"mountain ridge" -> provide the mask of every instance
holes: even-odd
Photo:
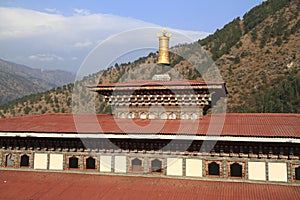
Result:
[[[43,91],[48,90],[55,87],[69,83],[74,81],[75,75],[71,73],[60,70],[48,70],[31,68],[25,65],[17,64],[10,61],[5,61],[7,60],[0,59],[0,93],[1,91],[0,98],[0,104],[1,104],[14,99],[19,98],[26,95]]]
[[[207,57],[196,53],[199,43],[215,61],[216,67],[208,70],[204,76],[213,77],[219,71],[228,88],[227,105],[227,112],[283,112],[300,113],[300,0],[268,0],[250,10],[242,18],[238,17],[213,34],[204,39],[191,44],[180,45],[170,54],[171,68],[185,79],[200,79],[204,77],[198,72],[210,62]],[[100,97],[85,88],[88,84],[117,82],[149,78],[151,75],[163,72],[162,68],[150,68],[151,64],[156,64],[157,53],[151,53],[147,56],[140,58],[132,63],[118,64],[78,82],[33,96],[28,96],[0,107],[0,116],[7,117],[28,114],[51,112],[75,112],[76,105],[86,105],[93,102],[97,113],[111,113],[112,109]],[[194,67],[175,52],[188,52],[196,52],[195,57],[209,62]],[[89,109],[82,112],[89,112]],[[81,94],[75,96],[71,94]]]

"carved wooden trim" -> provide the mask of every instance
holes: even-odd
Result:
[[[227,164],[227,177],[230,178],[245,179],[246,175],[246,162],[236,161],[228,161]],[[231,176],[231,165],[234,164],[236,163],[242,166],[242,177],[235,177]]]
[[[128,172],[133,173],[144,173],[144,166],[145,162],[144,164],[145,160],[144,157],[134,156],[136,157],[129,157],[131,156],[127,157],[128,163]],[[132,161],[134,160],[137,159],[141,161],[141,166],[134,166],[132,165]]]
[[[203,160],[203,161],[205,165],[205,169],[203,174],[204,176],[213,177],[223,177],[223,162],[219,160]],[[219,165],[219,175],[209,175],[209,164],[213,163],[214,162]]]
[[[165,174],[165,170],[166,172],[165,168],[166,166],[164,165],[166,161],[166,159],[164,158],[149,158],[148,161],[148,165],[149,173],[154,174]],[[152,171],[152,164],[151,166],[152,161],[153,161],[155,160],[159,160],[161,163],[161,172],[156,172]]]

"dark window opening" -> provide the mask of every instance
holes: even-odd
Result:
[[[95,169],[95,159],[91,157],[90,157],[86,159],[86,168],[89,169]]]
[[[139,172],[143,171],[142,162],[140,159],[136,158],[131,161],[132,167],[132,171],[136,171]]]
[[[136,158],[132,160],[132,165],[137,165],[141,166],[142,165],[142,161],[140,159]]]
[[[78,158],[74,157],[70,157],[72,158],[69,158],[69,168],[78,168]]]
[[[300,167],[296,167],[298,168],[295,168],[295,176],[296,180],[300,180]]]
[[[151,162],[151,172],[162,172],[162,162],[160,160],[156,159],[152,161]]]
[[[6,157],[6,166],[9,167],[13,167],[14,165],[14,159],[12,154],[8,154]]]
[[[233,163],[235,164],[230,165],[230,172],[232,177],[242,177],[242,165],[241,165],[237,163]]]
[[[209,164],[208,167],[208,174],[211,175],[218,175],[219,177],[220,173],[220,165],[215,162],[213,162]]]
[[[25,167],[29,166],[29,156],[25,155],[22,155],[21,158],[20,166],[22,167],[25,166],[23,167],[27,166]]]

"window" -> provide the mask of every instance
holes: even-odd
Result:
[[[233,163],[235,164],[231,164],[230,167],[230,173],[232,177],[242,177],[242,165],[241,165],[237,163]]]
[[[21,167],[25,167],[29,166],[29,156],[25,155],[22,155],[21,158],[20,165]]]
[[[119,118],[124,119],[126,118],[126,114],[124,113],[120,113]]]
[[[186,114],[182,114],[181,119],[189,119],[189,115],[185,113]]]
[[[162,172],[162,162],[160,160],[156,159],[154,160],[152,160],[151,163],[151,172]]]
[[[176,114],[175,113],[171,113],[169,116],[169,119],[176,119]]]
[[[90,157],[86,159],[86,169],[95,169],[95,159],[91,157]]]
[[[208,174],[211,175],[215,175],[219,176],[220,174],[220,165],[215,162],[211,162],[213,163],[208,164]]]
[[[167,113],[161,113],[160,118],[161,119],[167,119],[168,117]]]
[[[141,160],[137,158],[136,158],[131,161],[132,167],[132,171],[135,172],[142,172],[143,170],[142,164],[142,160]]]
[[[128,118],[131,119],[135,118],[135,117],[134,113],[130,112],[128,115]]]
[[[155,119],[156,117],[154,116],[157,116],[153,113],[150,113],[149,115],[149,119]]]
[[[13,167],[14,165],[14,158],[12,154],[8,154],[6,157],[6,166],[9,167]]]
[[[147,119],[147,114],[145,113],[141,113],[140,118],[141,119]]]
[[[132,165],[142,165],[142,161],[140,159],[136,158],[132,160]]]
[[[69,168],[78,168],[78,158],[77,158],[73,156],[74,157],[70,157],[69,160]]]
[[[191,119],[195,120],[198,119],[198,115],[195,113],[193,113],[191,117]]]
[[[300,180],[300,166],[296,168],[295,169],[295,178],[296,180]]]

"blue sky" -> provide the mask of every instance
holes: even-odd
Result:
[[[203,1],[199,0],[181,1],[174,1],[168,0],[160,1],[156,0],[148,1],[127,1],[121,0],[101,1],[91,0],[85,1],[81,0],[53,0],[49,1],[33,0],[0,0],[0,58],[28,65],[32,67],[50,69],[61,69],[76,72],[85,58],[95,47],[114,35],[137,28],[148,27],[168,27],[171,32],[180,31],[194,40],[205,37],[208,33],[212,33],[221,28],[236,17],[241,17],[248,11],[255,6],[260,4],[263,0],[211,0]],[[142,41],[133,37],[128,42]],[[183,42],[173,39],[174,44]],[[150,41],[157,45],[155,40]],[[108,66],[102,66],[103,69]]]
[[[85,9],[90,11],[90,13],[98,13],[109,14],[139,19],[148,22],[154,23],[161,26],[167,26],[178,29],[210,32],[214,32],[218,28],[220,28],[233,19],[239,16],[243,16],[248,11],[255,6],[260,4],[264,0],[199,0],[179,1],[163,0],[141,1],[133,0],[129,1],[119,0],[90,0],[86,1],[82,0],[52,0],[48,1],[34,0],[0,0],[0,6],[20,7],[23,8],[41,11],[47,11],[44,9],[55,9],[60,13],[67,16],[73,15],[74,9]]]

